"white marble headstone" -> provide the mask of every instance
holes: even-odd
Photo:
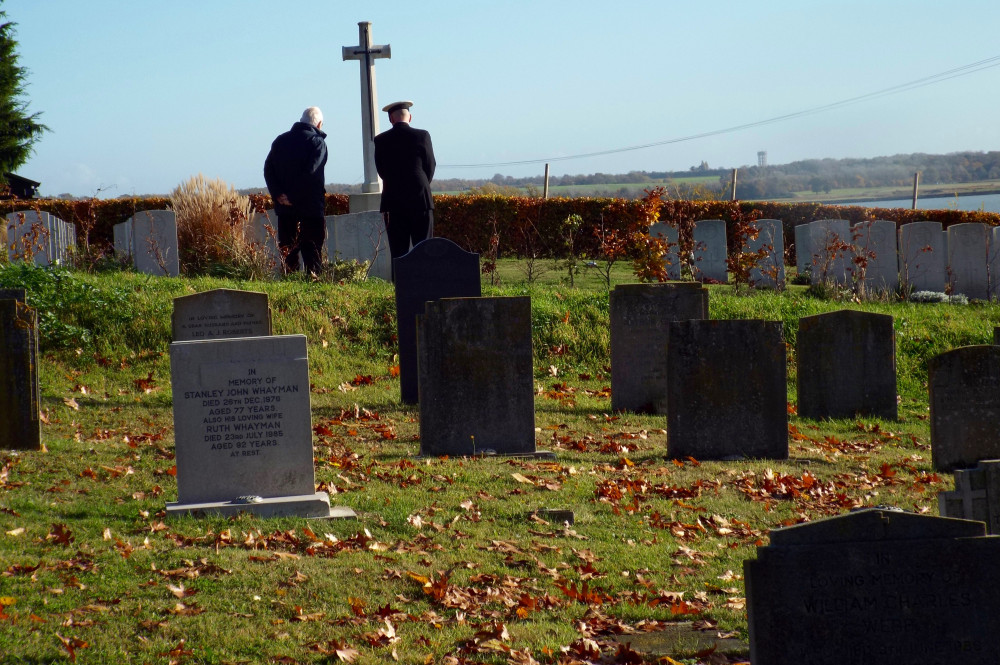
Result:
[[[369,276],[391,281],[391,260],[385,228],[381,213],[377,211],[369,211],[327,216],[327,252],[328,260],[356,260],[360,262],[370,262]]]
[[[990,276],[988,272],[990,248],[990,229],[983,223],[963,223],[947,227],[948,243],[947,242],[949,276],[953,294],[962,294],[970,298],[985,300],[989,297],[989,288]]]
[[[852,227],[852,236],[856,252],[867,259],[864,277],[865,291],[869,293],[897,292],[899,284],[897,245],[897,228],[895,222],[883,220],[877,220],[861,223]],[[852,272],[857,269],[852,266],[848,269]]]
[[[750,272],[750,281],[752,285],[759,287],[777,288],[784,285],[785,280],[784,261],[783,225],[781,220],[771,219],[760,219],[753,222],[758,231],[757,237],[747,240],[746,252],[754,253],[763,248],[767,248],[767,253]]]
[[[678,242],[679,235],[677,228],[665,223],[657,223],[649,227],[649,236],[652,238],[660,238],[669,245],[663,258],[666,269],[667,278],[671,280],[679,280],[681,276],[681,269]]]

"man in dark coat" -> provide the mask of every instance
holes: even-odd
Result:
[[[324,170],[328,155],[325,140],[326,134],[321,131],[323,120],[322,111],[317,107],[310,107],[304,111],[300,120],[288,131],[278,136],[272,144],[264,166],[264,177],[278,217],[278,243],[285,260],[286,272],[298,271],[300,254],[307,273],[317,274],[321,272],[321,252],[325,237],[325,183]]]
[[[395,259],[407,253],[411,246],[433,236],[433,202],[430,187],[436,164],[429,132],[410,127],[412,101],[403,101],[387,105],[382,110],[388,113],[393,128],[374,137],[374,157],[378,173],[384,184],[380,207],[386,226],[391,257]]]

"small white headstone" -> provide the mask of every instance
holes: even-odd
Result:
[[[947,247],[948,255],[949,277],[953,294],[962,294],[970,298],[985,300],[989,297],[989,275],[988,270],[990,247],[990,229],[983,223],[963,223],[947,227],[948,241]]]
[[[809,261],[811,268],[811,283],[828,281],[843,285],[848,283],[847,265],[849,263],[851,252],[843,246],[851,243],[850,225],[847,220],[830,219],[813,221],[808,227],[810,255]]]
[[[784,285],[785,280],[784,261],[783,225],[781,220],[771,219],[760,219],[753,222],[758,231],[757,238],[747,240],[746,252],[754,253],[766,247],[767,253],[750,272],[750,283],[756,287],[762,287],[777,288]]]
[[[370,266],[368,276],[391,281],[391,260],[385,228],[381,213],[377,211],[369,211],[330,216],[326,217],[327,229],[327,256],[330,261],[340,260],[344,261],[355,260],[362,262],[369,262]]]
[[[728,281],[726,223],[722,220],[702,220],[696,222],[693,231],[694,251],[694,259],[693,268],[696,279],[701,281],[709,279],[724,283]]]
[[[867,260],[864,277],[864,285],[866,293],[878,293],[889,292],[894,293],[898,290],[899,282],[896,231],[896,222],[882,220],[859,223],[852,228],[852,235],[857,254]],[[857,268],[852,265],[849,269],[853,273]]]
[[[252,216],[247,229],[249,236],[248,240],[259,246],[260,251],[264,252],[268,259],[272,263],[275,274],[283,272],[283,262],[278,244],[278,219],[274,210],[270,209],[262,213],[255,212]]]
[[[926,291],[941,292],[945,291],[945,263],[946,255],[940,222],[914,222],[900,226],[898,233],[899,241],[900,280],[903,287],[908,292]]]
[[[667,278],[671,280],[679,280],[681,276],[681,271],[678,241],[679,234],[677,228],[665,223],[657,223],[649,227],[649,236],[652,238],[661,238],[668,246],[663,259],[666,268]]]
[[[116,254],[123,257],[130,257],[135,270],[141,273],[160,276],[179,276],[179,262],[177,232],[175,213],[169,210],[139,211],[127,221],[114,227],[114,245]]]

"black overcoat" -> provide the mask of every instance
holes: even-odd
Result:
[[[436,166],[430,135],[427,131],[413,128],[406,122],[397,122],[392,128],[374,137],[376,169],[383,180],[383,191],[381,197],[380,211],[389,213],[409,211],[430,210],[434,208],[430,185]]]

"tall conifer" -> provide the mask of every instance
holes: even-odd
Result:
[[[0,10],[0,181],[4,172],[12,172],[26,162],[32,151],[33,145],[48,128],[39,122],[40,113],[29,113],[27,101],[24,100],[24,80],[28,73],[27,69],[18,65],[17,44],[14,31],[15,23],[6,21],[6,13]]]

